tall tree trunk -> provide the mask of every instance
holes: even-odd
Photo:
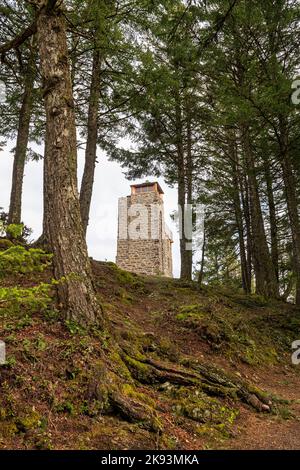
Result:
[[[49,249],[50,245],[50,230],[49,225],[50,227],[49,210],[49,196],[47,192],[46,178],[48,173],[48,167],[47,169],[48,161],[46,156],[48,152],[47,135],[45,137],[44,159],[43,166],[43,231],[41,237],[36,243],[42,245],[45,249]]]
[[[290,223],[292,237],[294,260],[294,267],[296,282],[296,304],[300,306],[300,224],[298,203],[297,194],[297,187],[294,170],[288,147],[288,132],[286,124],[283,119],[280,119],[280,138],[281,163],[286,199],[288,212]]]
[[[180,249],[181,265],[180,278],[182,279],[191,280],[191,273],[192,269],[191,264],[191,257],[189,251],[191,241],[186,238],[186,208],[187,210],[186,201],[186,187],[184,175],[184,160],[183,156],[179,153],[178,174],[178,201],[179,211],[181,212],[180,223],[181,224],[180,231]]]
[[[48,174],[47,163],[48,165],[48,160],[46,156],[48,152],[47,141],[47,135],[45,135],[44,149],[43,170],[43,220],[42,233],[40,237],[34,242],[33,246],[43,249],[47,251],[51,250],[50,236],[50,232],[49,225],[50,224],[49,217],[49,204],[47,191],[46,180],[46,175]]]
[[[267,188],[267,193],[269,210],[270,224],[271,246],[271,256],[275,271],[277,280],[279,283],[279,263],[278,240],[277,219],[276,212],[276,208],[273,190],[273,184],[270,163],[267,156],[265,156],[264,163],[264,169],[265,177]]]
[[[193,168],[192,145],[192,127],[190,110],[188,97],[187,100],[187,108],[186,112],[187,126],[187,146],[186,169],[186,191],[187,197],[186,201],[189,206],[192,207],[193,201]],[[191,249],[186,253],[186,258],[188,279],[192,278],[193,254],[192,246],[190,246]],[[192,245],[192,239],[190,244]]]
[[[247,274],[247,278],[249,283],[250,289],[250,294],[252,290],[252,257],[253,259],[252,252],[253,252],[252,247],[252,232],[251,221],[249,197],[249,190],[248,186],[247,177],[243,170],[242,174],[238,173],[239,186],[241,197],[242,206],[243,210],[242,210],[245,221],[246,237],[246,256]]]
[[[97,142],[98,132],[98,118],[100,95],[100,82],[101,60],[100,53],[95,44],[95,48],[93,58],[93,63],[92,76],[90,88],[89,106],[87,130],[87,140],[85,158],[85,166],[81,185],[80,200],[81,215],[84,233],[86,234],[89,218],[90,208],[92,196],[96,161]]]
[[[250,137],[249,128],[246,124],[242,129],[242,144],[246,161],[247,173],[249,185],[251,222],[252,228],[252,238],[253,258],[256,283],[256,293],[271,298],[277,298],[279,294],[278,289],[278,284],[274,268],[269,251],[264,225],[261,207],[256,174],[256,170],[254,158],[252,151]]]
[[[35,49],[31,45],[30,55],[25,73],[24,86],[24,92],[22,98],[22,103],[20,111],[16,147],[14,157],[12,180],[12,184],[10,200],[8,220],[9,224],[21,224],[22,197],[24,172],[25,167],[26,155],[29,138],[30,122],[32,110],[32,106],[34,82]]]
[[[58,291],[59,299],[68,319],[75,321],[83,325],[99,322],[101,318],[100,311],[91,279],[91,268],[82,226],[77,185],[77,157],[75,115],[66,36],[66,27],[61,2],[47,1],[41,3],[36,1],[39,10],[37,22],[37,33],[42,75],[44,87],[44,97],[46,118],[45,190],[48,198],[47,207],[48,212],[50,244],[54,255],[54,269],[56,279],[60,281]]]
[[[232,174],[232,178],[233,186],[232,184],[233,198],[235,216],[239,239],[239,248],[241,265],[241,269],[242,285],[245,292],[247,294],[251,293],[251,278],[248,271],[246,250],[244,234],[244,229],[243,216],[241,206],[241,202],[239,188],[239,182],[238,171],[239,173],[238,160],[237,147],[234,135],[229,135],[229,145],[231,158]]]
[[[205,258],[206,246],[206,234],[205,227],[204,225],[203,232],[203,242],[202,247],[201,262],[199,274],[198,279],[198,283],[200,287],[203,283],[204,271]]]
[[[191,280],[191,272],[192,268],[190,262],[190,254],[188,248],[191,240],[187,240],[186,235],[186,183],[185,172],[186,174],[183,140],[182,111],[178,89],[175,91],[176,101],[176,135],[177,157],[178,187],[178,204],[181,215],[179,223],[180,223],[180,247],[181,267],[180,278],[182,279]]]

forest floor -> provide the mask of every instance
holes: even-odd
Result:
[[[124,342],[156,363],[162,363],[181,369],[189,363],[212,366],[223,370],[231,377],[247,382],[267,393],[272,401],[271,411],[259,412],[233,396],[209,396],[195,386],[190,389],[166,381],[150,383],[147,368],[140,369],[140,375],[134,384],[123,386],[128,396],[142,399],[151,409],[155,408],[161,426],[159,430],[150,429],[142,422],[130,422],[116,411],[102,408],[99,393],[96,398],[90,391],[104,352],[113,361],[119,361],[111,347],[110,332],[87,332],[71,322],[63,322],[55,308],[44,312],[10,311],[0,306],[0,339],[5,340],[7,347],[7,365],[0,367],[0,449],[7,449],[231,449],[300,449],[300,366],[291,365],[291,343],[300,338],[300,311],[293,306],[278,302],[268,303],[256,296],[251,297],[220,288],[206,287],[199,289],[197,284],[163,278],[139,277],[120,270],[114,264],[93,262],[95,281],[100,301],[113,326],[115,341]],[[48,281],[52,273],[46,272],[39,274],[11,276],[2,280],[3,286],[33,286],[38,281]],[[120,374],[129,377],[130,361],[127,365],[119,363]]]

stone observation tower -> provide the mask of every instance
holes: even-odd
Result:
[[[138,274],[147,275],[160,275],[172,277],[172,246],[173,240],[171,232],[165,223],[164,216],[164,211],[163,192],[160,186],[157,182],[131,185],[131,196],[119,198],[118,235],[118,242],[116,263],[121,268]]]

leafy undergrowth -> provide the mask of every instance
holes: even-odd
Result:
[[[79,325],[64,321],[51,298],[53,289],[48,257],[42,259],[45,266],[37,272],[33,267],[20,273],[13,270],[1,278],[2,300],[0,307],[0,339],[5,340],[7,348],[7,363],[0,367],[0,448],[41,449],[181,449],[249,447],[243,426],[257,418],[262,425],[273,424],[276,433],[288,423],[296,423],[295,410],[284,394],[289,381],[298,380],[298,370],[290,366],[290,349],[292,341],[298,338],[300,312],[293,307],[280,303],[268,304],[261,299],[208,288],[199,290],[196,284],[161,278],[144,278],[120,270],[112,263],[93,263],[95,283],[102,307],[111,320],[112,331],[83,330]],[[20,285],[17,296],[7,297],[7,291]],[[43,256],[35,251],[34,256]],[[26,300],[19,296],[21,292]]]

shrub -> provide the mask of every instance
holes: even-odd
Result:
[[[51,284],[42,283],[37,286],[30,288],[10,287],[0,288],[0,306],[5,309],[5,311],[9,310],[12,313],[19,313],[25,310],[32,312],[39,311],[47,309],[51,301],[50,293],[51,289]]]
[[[27,249],[19,245],[13,246],[2,252],[0,252],[0,275],[22,273],[37,272],[41,272],[45,270],[51,263],[52,255],[46,254],[43,250],[37,249]]]
[[[28,239],[32,232],[32,230],[28,227],[23,224],[8,224],[8,214],[1,209],[3,208],[0,208],[0,237],[4,237],[7,235],[11,238],[20,242],[24,242]]]
[[[19,313],[28,312],[45,311],[48,307],[51,301],[50,293],[55,281],[49,284],[41,283],[39,285],[27,288],[15,286],[11,287],[0,287],[0,305],[2,316],[6,316],[9,313]],[[51,263],[52,255],[46,254],[43,250],[37,249],[28,249],[19,245],[14,245],[4,251],[0,251],[0,277],[10,274],[21,274],[44,271]]]

